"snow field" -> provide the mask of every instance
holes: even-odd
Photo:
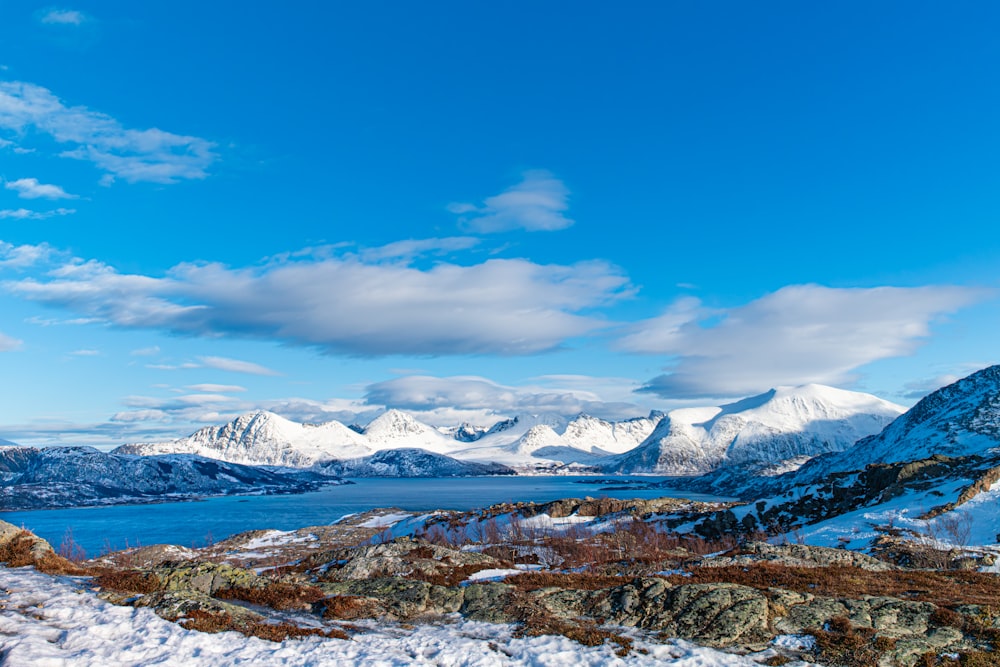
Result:
[[[0,569],[0,655],[6,667],[224,667],[240,665],[319,667],[624,667],[628,666],[717,667],[753,667],[774,653],[768,650],[752,657],[731,655],[677,640],[666,644],[653,644],[637,639],[635,647],[646,649],[648,654],[633,653],[625,659],[615,656],[613,646],[586,647],[560,636],[513,638],[513,626],[461,621],[405,629],[392,625],[370,625],[372,631],[356,635],[352,640],[310,638],[274,643],[232,632],[209,634],[191,631],[156,616],[151,610],[115,606],[98,599],[86,586],[86,580],[43,575],[30,568]],[[791,667],[806,667],[801,663],[790,663]]]

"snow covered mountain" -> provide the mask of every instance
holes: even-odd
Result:
[[[652,473],[671,475],[696,475],[731,466],[755,470],[793,466],[820,454],[845,450],[861,438],[878,432],[904,411],[902,407],[868,394],[811,384],[798,387],[783,387],[724,406],[711,408],[688,408],[672,411],[660,421],[651,435],[636,449],[612,459],[603,467],[607,472]]]
[[[147,501],[165,497],[175,499],[194,496],[245,493],[288,493],[314,489],[333,480],[313,472],[297,470],[278,470],[227,463],[202,457],[187,455],[142,456],[104,453],[90,447],[52,447],[43,449],[19,448],[4,460],[9,470],[0,484],[0,508],[5,510]]]
[[[855,446],[837,455],[818,459],[811,465],[803,469],[803,473],[834,472],[860,470],[869,464],[919,460],[938,454],[953,457],[989,454],[991,449],[1000,448],[1000,365],[993,365],[930,394],[880,432],[859,440]]]
[[[524,415],[500,421],[488,429],[465,425],[452,429],[434,428],[399,410],[388,410],[363,428],[352,428],[335,421],[317,425],[299,424],[264,411],[244,415],[225,425],[202,428],[190,436],[169,442],[122,445],[114,451],[119,454],[194,454],[236,463],[305,467],[328,461],[360,460],[379,452],[403,449],[418,449],[465,462],[508,465],[525,472],[545,471],[579,461],[590,462],[605,454],[634,448],[653,429],[661,414],[619,422],[610,422],[583,415],[568,423],[561,417],[553,415]],[[546,442],[538,444],[539,431],[532,429],[545,429]],[[535,452],[545,448],[551,458]]]
[[[204,428],[191,435],[171,442],[123,445],[114,452],[121,454],[187,453],[243,464],[307,467],[329,461],[361,460],[378,452],[418,449],[463,462],[498,464],[526,473],[589,472],[597,471],[681,475],[701,474],[727,465],[757,469],[799,463],[818,454],[846,449],[858,439],[878,432],[904,409],[873,396],[815,385],[793,388],[781,388],[727,406],[685,409],[614,422],[583,414],[569,421],[559,415],[522,415],[500,421],[488,429],[466,425],[449,429],[435,428],[400,410],[388,410],[363,428],[352,428],[335,421],[317,425],[298,424],[266,411],[244,415],[222,426]]]
[[[373,453],[364,436],[336,421],[315,425],[295,423],[271,412],[260,411],[243,415],[225,425],[202,428],[190,436],[166,443],[126,444],[114,450],[115,454],[165,454],[178,453],[193,454],[235,463],[297,467],[307,467],[324,460],[362,457]]]
[[[366,426],[363,433],[365,441],[372,450],[396,449],[401,447],[418,448],[440,454],[447,454],[465,446],[465,443],[417,420],[412,416],[399,410],[391,409],[376,418]]]
[[[597,472],[596,464],[608,455],[633,449],[651,433],[663,415],[653,411],[649,416],[613,422],[583,414],[569,421],[557,415],[522,415],[499,422],[464,449],[454,451],[451,455],[462,460],[499,463],[523,473],[537,474]]]

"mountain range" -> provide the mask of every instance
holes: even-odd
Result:
[[[846,511],[845,498],[864,506],[884,501],[885,489],[920,469],[927,497],[918,501],[928,508],[936,497],[963,503],[989,489],[1000,476],[1000,366],[992,366],[928,395],[909,410],[870,395],[817,385],[782,387],[724,406],[682,409],[621,421],[608,421],[583,414],[570,420],[551,415],[519,415],[485,427],[465,424],[448,428],[433,427],[404,412],[391,409],[361,428],[334,421],[316,425],[296,423],[269,412],[254,412],[173,441],[124,445],[109,454],[86,447],[0,447],[0,508],[58,506],[139,500],[168,496],[304,490],[345,477],[384,476],[403,477],[596,472],[682,476],[665,484],[754,499],[771,498],[759,522],[775,521],[774,512],[804,516],[815,509],[800,507],[805,499],[831,516]]]
[[[603,472],[671,475],[696,475],[731,466],[774,472],[788,470],[819,454],[843,451],[859,439],[877,433],[905,411],[902,407],[869,395],[817,385],[780,388],[731,404],[716,407],[688,408],[620,421],[609,421],[583,414],[571,420],[552,415],[519,415],[483,429],[467,425],[449,428],[435,428],[400,410],[388,410],[364,427],[350,427],[336,421],[313,425],[297,423],[264,411],[243,415],[224,425],[203,428],[189,436],[168,442],[129,444],[115,450],[116,454],[192,454],[243,464],[306,467],[338,461],[361,461],[378,454],[381,466],[389,461],[386,452],[418,449],[453,460],[479,464],[500,464],[523,474],[589,472]]]

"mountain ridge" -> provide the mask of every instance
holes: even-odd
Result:
[[[764,467],[845,449],[859,438],[876,433],[904,409],[870,395],[816,385],[777,388],[727,405],[652,413],[615,422],[584,414],[569,419],[556,415],[519,415],[498,421],[488,428],[466,425],[437,429],[398,409],[387,410],[363,427],[348,427],[336,421],[310,425],[300,424],[266,411],[249,412],[224,425],[204,427],[189,436],[168,442],[127,444],[115,449],[114,453],[141,454],[190,453],[242,464],[275,465],[305,468],[325,462],[363,459],[377,452],[416,448],[463,462],[501,464],[522,473],[581,472],[607,472],[653,474],[705,474],[725,464]]]

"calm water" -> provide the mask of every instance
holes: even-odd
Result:
[[[48,540],[57,548],[68,530],[72,530],[74,540],[92,557],[109,548],[166,543],[199,547],[210,539],[216,541],[246,530],[270,528],[284,530],[332,523],[344,515],[381,507],[395,507],[415,511],[442,509],[465,510],[505,501],[545,501],[570,497],[650,498],[673,495],[706,499],[711,497],[662,489],[602,490],[603,485],[577,482],[594,480],[586,477],[479,477],[475,478],[391,479],[356,479],[355,484],[331,487],[305,494],[276,496],[222,497],[190,502],[0,513],[0,519],[28,529]],[[642,477],[641,482],[659,482],[664,478]],[[619,486],[626,478],[620,478],[610,486]]]

